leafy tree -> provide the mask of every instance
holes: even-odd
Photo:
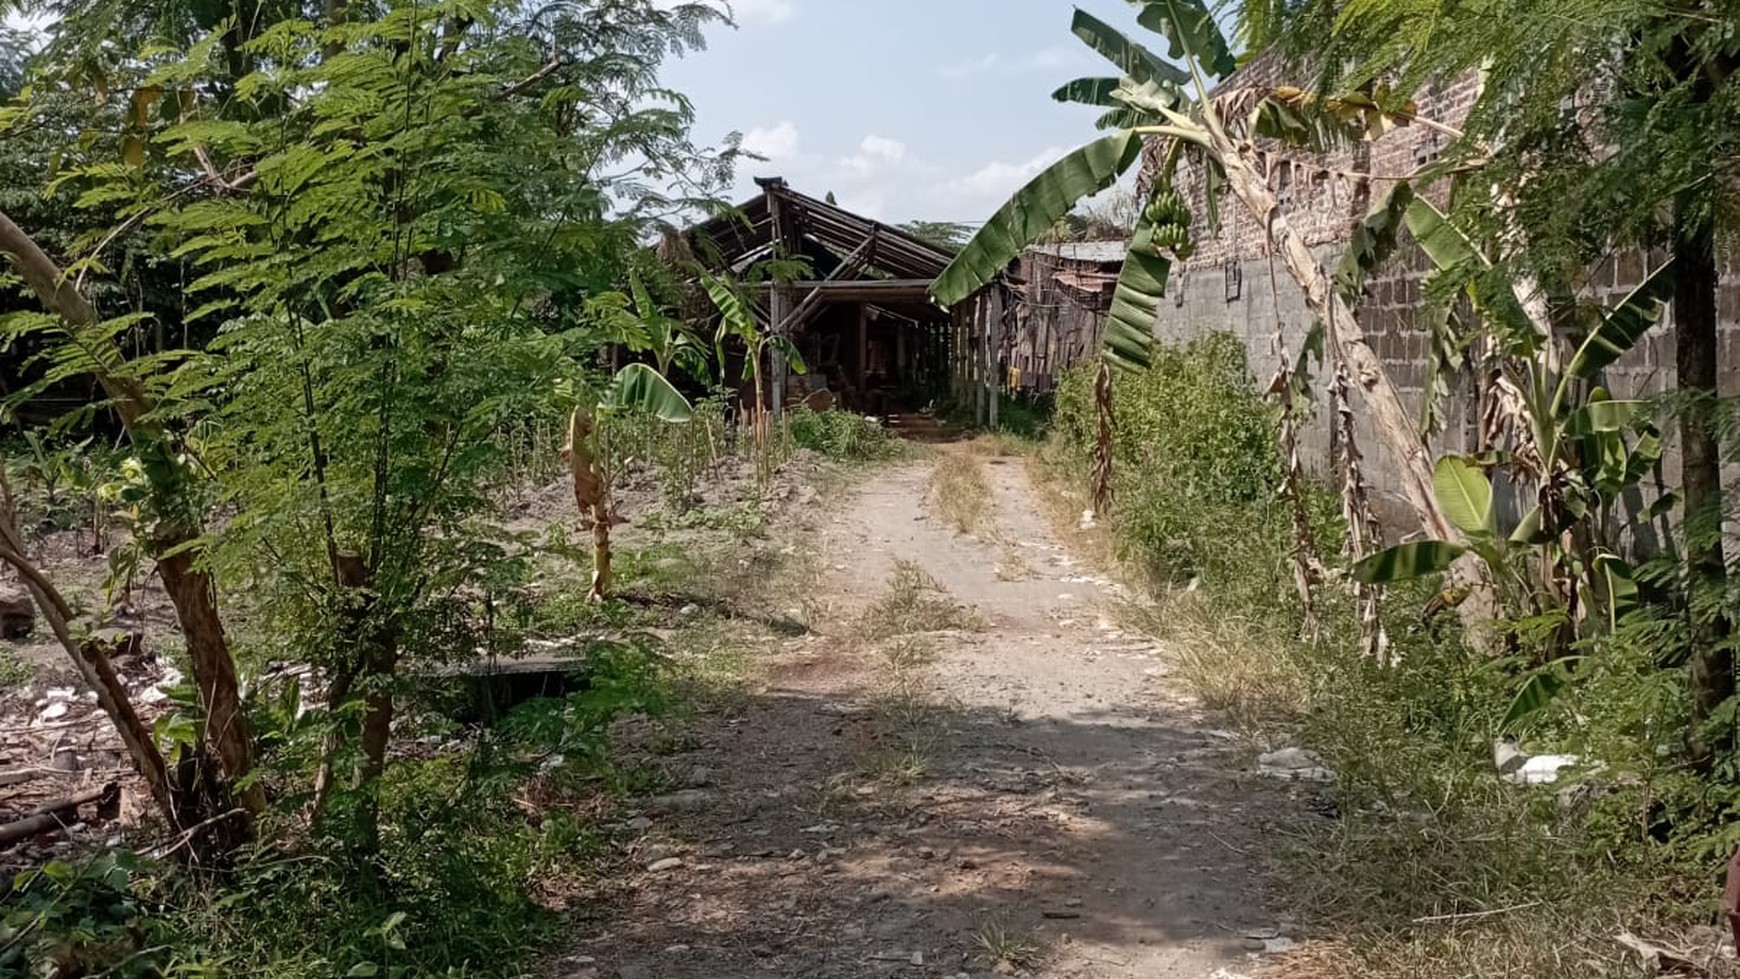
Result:
[[[688,141],[689,103],[657,84],[662,58],[698,43],[700,26],[719,14],[707,5],[601,0],[540,10],[455,4],[261,11],[244,37],[227,20],[121,3],[70,7],[26,115],[54,94],[96,90],[97,111],[115,114],[113,134],[58,147],[65,161],[57,179],[94,212],[146,233],[153,253],[190,263],[188,323],[213,325],[217,336],[204,348],[129,359],[111,341],[142,316],[103,317],[16,224],[0,221],[0,244],[54,315],[14,318],[11,326],[54,341],[54,378],[93,373],[105,384],[147,461],[157,508],[151,551],[181,613],[202,695],[215,674],[229,700],[203,702],[204,721],[230,781],[258,795],[234,661],[216,605],[217,583],[250,608],[272,647],[320,666],[328,681],[328,734],[308,804],[317,819],[341,799],[365,853],[376,844],[377,783],[386,764],[403,660],[444,658],[477,646],[475,605],[516,580],[529,544],[493,529],[487,488],[508,463],[500,434],[528,416],[562,417],[561,389],[591,374],[641,243],[656,225],[727,184],[734,153],[701,150]],[[96,30],[106,11],[149,20],[150,30],[187,44],[104,62],[100,89],[80,56],[109,50]],[[206,532],[203,516],[215,504],[232,513],[220,531]],[[87,258],[72,266],[101,279],[108,268]],[[352,760],[347,788],[336,772]]]
[[[953,254],[958,252],[972,236],[973,231],[972,226],[964,223],[915,220],[897,226],[903,231]]]

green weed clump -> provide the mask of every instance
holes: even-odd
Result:
[[[787,413],[787,428],[792,442],[798,447],[808,449],[835,460],[851,462],[884,460],[896,454],[898,445],[891,435],[875,421],[847,411],[833,410],[818,412],[805,408],[799,408]]]
[[[652,641],[589,644],[584,688],[567,696],[528,700],[481,729],[465,729],[434,715],[416,718],[418,746],[388,768],[379,785],[378,846],[371,845],[360,819],[360,793],[340,792],[314,831],[301,832],[300,794],[281,797],[258,838],[210,873],[190,874],[170,856],[158,862],[124,851],[87,862],[57,861],[15,879],[0,901],[0,975],[262,975],[306,979],[340,976],[516,976],[559,935],[565,914],[581,895],[595,891],[609,848],[593,814],[615,792],[640,788],[641,773],[618,765],[610,732],[614,721],[632,715],[657,717],[676,707],[675,688],[665,657]]]
[[[1115,528],[1121,558],[1137,566],[1162,585],[1195,585],[1225,599],[1234,607],[1267,607],[1288,601],[1293,530],[1286,503],[1277,496],[1282,463],[1275,438],[1277,410],[1257,394],[1240,341],[1227,334],[1210,334],[1179,347],[1158,347],[1148,371],[1116,374],[1113,384]],[[1089,472],[1098,424],[1094,393],[1094,370],[1091,365],[1065,375],[1057,393],[1054,444],[1077,472]],[[1319,491],[1310,498],[1314,527],[1322,548],[1334,554],[1342,538],[1334,500]]]

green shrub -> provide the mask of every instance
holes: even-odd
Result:
[[[794,444],[839,461],[869,461],[889,458],[896,451],[896,443],[889,433],[876,422],[851,412],[836,410],[817,412],[804,407],[788,412],[786,426]]]
[[[1290,511],[1277,494],[1282,463],[1276,440],[1277,410],[1259,395],[1247,367],[1242,343],[1228,334],[1208,334],[1180,347],[1156,347],[1152,367],[1141,373],[1116,373],[1113,381],[1115,528],[1122,556],[1164,583],[1183,584],[1192,581],[1234,605],[1264,607],[1289,600],[1293,533]],[[1067,373],[1057,391],[1053,435],[1077,472],[1088,472],[1098,429],[1094,390],[1094,364]],[[1313,487],[1308,505],[1322,547],[1333,554],[1342,539],[1335,499]]]

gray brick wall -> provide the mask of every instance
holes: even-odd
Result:
[[[1221,202],[1222,226],[1212,234],[1206,222],[1205,190],[1200,174],[1181,165],[1177,184],[1194,204],[1197,248],[1191,259],[1175,266],[1171,300],[1162,304],[1155,334],[1165,342],[1181,342],[1208,331],[1226,331],[1243,338],[1257,382],[1266,383],[1278,364],[1273,341],[1278,319],[1292,358],[1313,321],[1300,292],[1278,258],[1271,264],[1262,230],[1230,195]],[[1353,227],[1400,176],[1435,157],[1444,139],[1422,126],[1405,126],[1373,142],[1317,157],[1272,145],[1259,148],[1289,222],[1331,269],[1338,262]],[[1418,249],[1406,244],[1372,279],[1356,315],[1407,404],[1417,410],[1423,405],[1429,356],[1427,332],[1415,321],[1430,263]],[[1616,398],[1646,398],[1671,389],[1676,381],[1671,319],[1608,371],[1604,383]],[[1464,368],[1454,380],[1440,410],[1444,427],[1428,440],[1433,454],[1477,449],[1480,383]],[[1724,257],[1719,303],[1723,395],[1740,394],[1740,249],[1730,247]],[[1400,485],[1398,464],[1376,439],[1363,412],[1357,412],[1359,441],[1386,525],[1411,531],[1411,512],[1393,488]],[[1634,288],[1664,257],[1628,251],[1592,267],[1581,298],[1611,304]],[[1471,76],[1420,97],[1420,114],[1453,126],[1464,120],[1478,92]],[[1301,451],[1307,466],[1327,475],[1332,458],[1326,405],[1320,404],[1303,431]],[[1274,59],[1259,57],[1225,84],[1227,88],[1284,81]],[[1670,481],[1678,481],[1678,459],[1670,438],[1664,466]],[[1364,171],[1375,175],[1369,182],[1356,175]]]

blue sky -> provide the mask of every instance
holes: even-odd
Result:
[[[797,189],[818,197],[832,190],[842,205],[884,220],[982,220],[1044,165],[1094,136],[1095,108],[1052,103],[1048,93],[1075,76],[1110,73],[1108,65],[1069,33],[1075,5],[1139,37],[1132,5],[1124,0],[842,0],[732,0],[739,28],[713,28],[707,49],[667,66],[666,80],[693,100],[698,114],[697,139],[714,143],[733,130],[745,134],[745,146],[770,158],[768,162],[743,161],[739,198],[753,194],[752,176],[781,175]]]

